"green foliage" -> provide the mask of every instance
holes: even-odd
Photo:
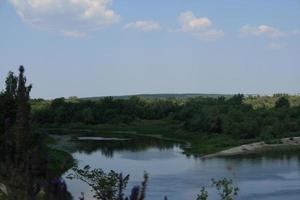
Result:
[[[201,193],[197,195],[197,199],[195,200],[207,200],[208,198],[208,193],[204,187],[203,186],[200,192]]]
[[[227,135],[237,140],[250,140],[262,138],[266,141],[269,136],[276,138],[299,134],[300,128],[300,107],[295,104],[296,96],[280,95],[275,95],[272,97],[262,97],[254,96],[245,97],[241,93],[230,97],[197,97],[183,100],[173,99],[145,99],[135,96],[123,99],[110,97],[103,98],[93,101],[76,99],[72,98],[72,100],[62,98],[51,101],[43,101],[41,100],[32,102],[33,110],[32,115],[33,121],[39,124],[52,124],[61,125],[79,123],[87,125],[106,124],[123,124],[130,125],[145,120],[163,120],[168,119],[178,123],[176,132],[179,129],[198,134],[203,138],[212,136]],[[266,99],[272,101],[272,106],[257,106],[255,102],[264,101]],[[269,135],[266,134],[266,129]]]
[[[63,174],[66,171],[74,166],[75,162],[73,158],[70,154],[60,150],[55,149],[47,148],[47,157],[48,161],[47,170],[49,176],[59,176]]]
[[[300,128],[299,120],[300,118],[300,112],[299,114],[300,107],[289,107],[283,96],[279,100],[281,109],[275,108],[263,108],[255,109],[250,106],[242,102],[243,95],[237,95],[227,99],[200,98],[192,99],[184,104],[174,115],[174,119],[184,122],[184,126],[188,131],[198,132],[203,135],[214,134],[226,134],[240,140],[258,139],[260,137],[265,137],[266,128],[270,132],[273,137],[276,138],[299,132]]]
[[[295,107],[300,106],[300,95],[295,95],[279,94],[275,94],[272,96],[258,96],[260,95],[253,96],[249,96],[244,99],[244,103],[252,105],[254,109],[261,108],[274,108],[276,103],[276,100],[277,102],[279,98],[283,97],[287,99],[290,103],[291,108],[292,107]]]
[[[94,192],[94,198],[101,200],[146,200],[146,192],[148,180],[148,176],[146,172],[144,174],[144,179],[140,186],[136,186],[132,188],[131,193],[129,197],[125,197],[124,192],[126,189],[127,184],[129,180],[129,175],[124,177],[121,172],[120,175],[114,171],[110,171],[109,173],[105,173],[102,169],[91,169],[90,166],[86,166],[82,169],[77,167],[73,168],[73,172],[66,177],[69,179],[75,179],[80,180],[84,182],[90,186],[92,192]],[[215,187],[221,200],[234,200],[238,194],[239,188],[234,186],[233,181],[230,179],[225,178],[220,180],[216,180],[212,179],[212,186]],[[202,187],[199,195],[198,193],[196,200],[208,200],[209,195],[205,187]],[[167,200],[168,199],[165,195],[164,199]]]
[[[45,183],[47,182],[50,174],[48,169],[51,169],[51,164],[47,163],[52,160],[49,159],[45,141],[45,135],[42,134],[31,129],[31,121],[30,117],[31,111],[30,97],[31,85],[27,86],[24,67],[20,65],[18,77],[11,72],[7,76],[5,91],[0,93],[0,154],[5,156],[0,156],[0,179],[5,181],[5,185],[8,191],[7,196],[8,199],[36,199],[37,194],[41,188],[41,179]],[[54,191],[59,187],[63,188],[64,184],[59,184],[50,189],[50,183],[47,193],[47,199],[57,199],[57,195],[67,197],[61,199],[66,199],[71,196],[64,190]],[[54,196],[51,192],[55,191]],[[60,171],[60,174],[54,174],[59,175],[63,172]]]
[[[239,188],[234,186],[233,183],[234,182],[230,179],[224,178],[223,179],[217,180],[212,179],[212,186],[215,187],[221,200],[234,200],[238,194]],[[198,195],[196,200],[208,200],[209,195],[205,187],[203,187]]]
[[[225,178],[220,180],[215,181],[217,180],[212,179],[212,186],[216,187],[216,188],[218,191],[219,197],[220,195],[221,200],[234,200],[238,193],[239,189],[239,188],[234,186],[232,180]]]
[[[242,104],[244,99],[244,95],[242,94],[239,94],[235,95],[228,100],[228,103],[234,105],[241,105]]]
[[[91,169],[90,166],[86,166],[82,169],[75,167],[73,168],[73,172],[66,177],[69,179],[76,179],[80,180],[84,182],[91,187],[91,191],[94,192],[94,198],[101,200],[144,200],[146,197],[146,191],[148,179],[147,173],[144,174],[144,180],[140,186],[136,186],[132,188],[131,194],[129,198],[125,196],[124,191],[126,187],[129,180],[129,174],[124,177],[122,173],[119,174],[112,170],[108,173],[106,173],[101,169]]]
[[[167,117],[178,108],[177,102],[170,100],[159,100],[147,101],[138,97],[132,97],[128,99],[114,99],[111,97],[107,97],[97,101],[83,100],[71,101],[63,98],[55,99],[50,102],[40,100],[32,102],[33,109],[32,116],[33,121],[40,124],[49,124],[54,123],[58,124],[73,123],[77,123],[81,122],[87,124],[109,124],[128,123],[138,119],[161,119]]]
[[[30,111],[29,94],[31,89],[31,85],[26,86],[26,78],[24,75],[24,67],[20,65],[19,71],[19,75],[15,76],[13,72],[9,72],[6,82],[5,91],[0,94],[0,144],[1,146],[0,151],[4,151],[4,159],[8,162],[13,163],[14,167],[21,167],[20,165],[24,160],[27,161],[29,153],[33,151],[32,146],[34,142],[35,138],[31,133],[30,128]]]
[[[82,169],[76,168],[73,168],[74,173],[73,174],[69,174],[67,178],[72,179],[78,179],[86,183],[91,187],[93,192],[95,193],[94,196],[96,199],[103,200],[118,200],[119,198],[124,196],[123,191],[125,189],[129,179],[129,175],[125,176],[124,178],[122,174],[117,174],[116,172],[112,171],[110,171],[107,175],[103,170],[99,169],[95,169],[91,170],[89,166],[86,166]]]
[[[289,100],[285,97],[280,97],[275,103],[275,107],[278,108],[289,108],[290,106]]]
[[[272,133],[268,132],[263,132],[260,137],[262,141],[263,141],[268,144],[271,144],[274,139],[274,137]]]

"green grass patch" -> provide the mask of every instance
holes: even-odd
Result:
[[[75,163],[75,162],[72,156],[68,153],[61,150],[53,149],[48,149],[48,171],[51,175],[60,176],[69,169],[73,167]]]

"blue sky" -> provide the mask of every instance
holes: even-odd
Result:
[[[269,94],[281,92],[290,93],[300,93],[300,0],[274,0],[270,1],[254,0],[249,1],[233,0],[97,0],[0,0],[0,80],[2,84],[9,70],[16,70],[21,63],[26,67],[28,80],[34,85],[32,96],[46,98],[77,96],[81,97],[94,96],[148,93],[251,93]]]

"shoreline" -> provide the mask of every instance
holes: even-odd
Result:
[[[300,137],[292,137],[288,138],[285,138],[279,139],[280,143],[278,144],[268,144],[264,142],[258,142],[247,144],[242,145],[228,149],[215,153],[206,155],[201,157],[201,158],[205,159],[206,158],[223,157],[230,156],[236,156],[240,155],[253,154],[257,153],[262,152],[265,150],[275,150],[279,148],[284,148],[300,146]]]
[[[263,142],[256,142],[242,145],[238,146],[233,146],[230,148],[219,151],[215,151],[211,150],[208,154],[200,154],[201,151],[197,151],[192,153],[189,152],[190,147],[192,150],[194,147],[191,140],[186,139],[186,140],[175,138],[166,137],[165,135],[159,134],[137,133],[141,131],[139,129],[138,131],[133,128],[122,130],[99,129],[98,127],[92,127],[83,129],[77,128],[55,128],[45,128],[46,130],[57,131],[73,131],[77,132],[78,131],[82,131],[91,133],[95,133],[90,137],[110,137],[123,138],[124,136],[123,134],[127,135],[127,137],[133,136],[144,137],[149,137],[157,139],[180,143],[183,145],[184,154],[191,155],[201,158],[205,159],[206,158],[218,157],[235,156],[252,154],[261,153],[268,151],[274,151],[282,149],[296,148],[300,147],[300,137],[289,137],[280,139],[276,139],[277,143],[270,144]],[[77,136],[78,137],[83,136],[79,134],[72,134],[68,137],[73,137]],[[60,148],[65,148],[60,145],[59,144]],[[66,151],[72,149],[72,147],[68,147],[70,148]],[[105,133],[104,135],[100,133]]]

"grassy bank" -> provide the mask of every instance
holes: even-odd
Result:
[[[249,140],[238,140],[229,135],[223,134],[207,134],[196,132],[185,131],[181,124],[175,121],[167,120],[140,120],[130,124],[115,124],[95,125],[73,124],[57,125],[53,124],[38,128],[40,128],[52,135],[51,146],[56,149],[65,151],[70,153],[77,150],[72,141],[75,137],[84,135],[87,136],[113,137],[120,138],[133,138],[147,137],[181,143],[184,150],[184,153],[188,155],[201,156],[212,154],[235,147],[242,145],[262,141],[258,138]],[[300,147],[296,146],[291,147],[287,146],[279,146],[275,148],[265,148],[249,153],[250,154],[262,154],[278,152],[279,153],[290,151],[298,151]],[[62,160],[67,162],[62,164],[66,168],[70,167],[74,162],[71,158],[64,159],[70,155],[58,154],[56,159],[58,164]],[[55,165],[54,161],[54,172],[63,168],[59,165]],[[272,143],[269,141],[265,143],[275,145],[279,139],[274,139]],[[64,135],[62,137],[58,135]]]
[[[67,142],[59,141],[54,138],[55,137],[49,136],[48,135],[46,142],[47,147],[46,149],[48,160],[48,167],[47,171],[51,174],[48,174],[53,177],[58,177],[60,176],[69,169],[73,167],[75,165],[75,161],[72,156],[68,151],[67,145]],[[61,143],[65,144],[62,146],[58,145]]]
[[[48,170],[50,177],[58,177],[60,176],[69,169],[73,167],[75,163],[75,162],[72,156],[68,153],[64,151],[56,149],[49,149],[48,152],[48,160],[49,158]]]
[[[163,120],[142,120],[129,124],[122,124],[114,125],[110,124],[102,125],[93,125],[75,124],[57,125],[53,124],[42,127],[39,127],[50,134],[75,136],[82,135],[109,137],[129,138],[140,137],[151,137],[181,143],[184,149],[186,154],[191,154],[201,156],[210,153],[214,153],[229,148],[239,145],[246,141],[240,141],[234,140],[231,136],[223,134],[215,134],[211,135],[185,131],[182,127],[182,125],[175,121]],[[72,147],[66,142],[60,141],[56,146],[61,149],[67,150]]]

